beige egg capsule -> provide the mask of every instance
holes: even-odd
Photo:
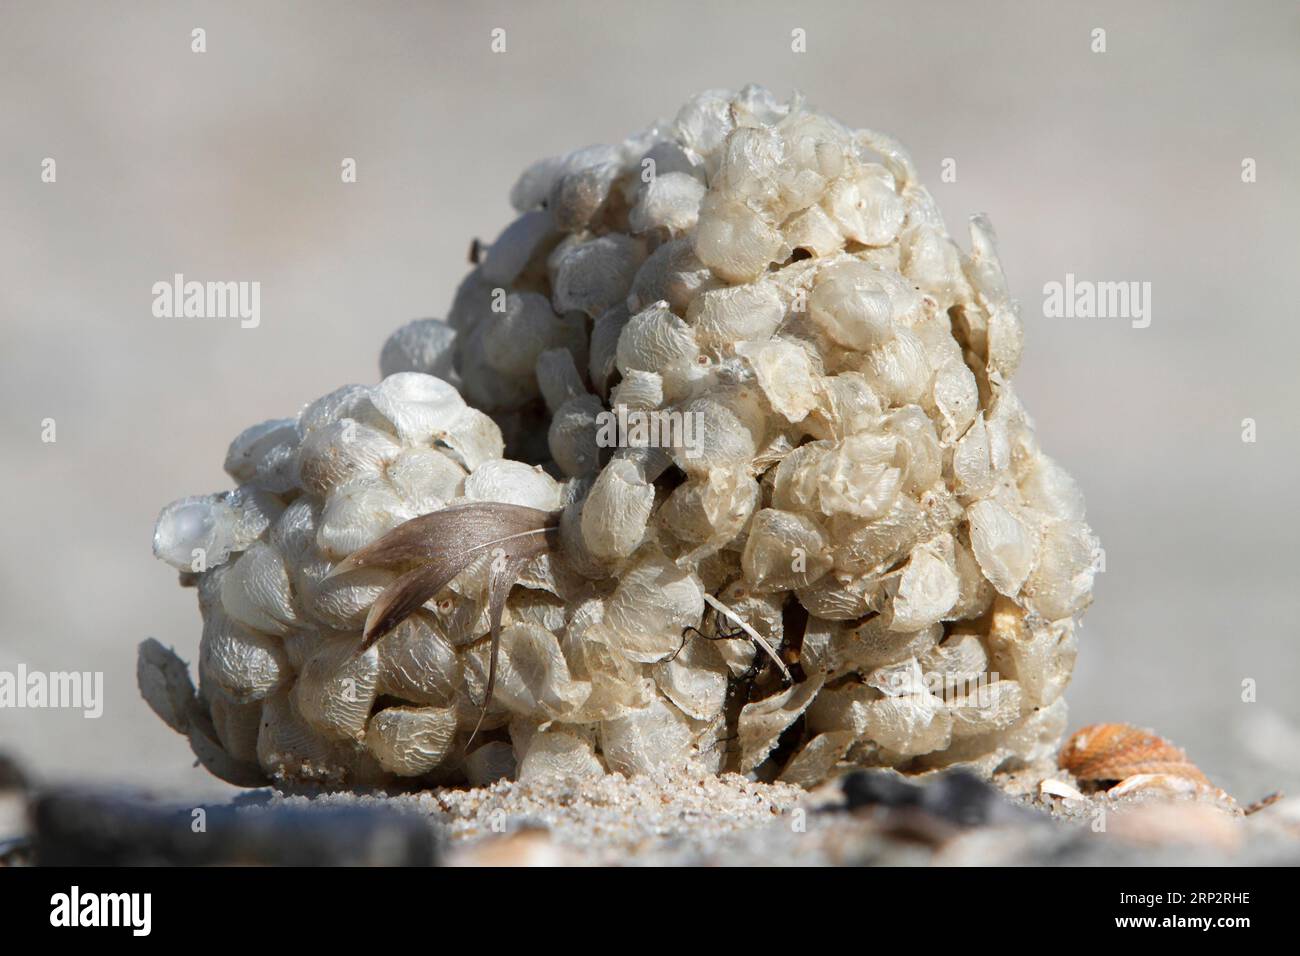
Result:
[[[812,205],[793,214],[782,226],[782,231],[791,247],[796,250],[801,250],[814,256],[827,256],[841,249],[845,238],[839,226],[820,205]]]
[[[665,396],[671,400],[682,393],[700,374],[700,349],[691,328],[667,308],[667,303],[660,300],[630,318],[620,334],[617,351],[617,369],[625,375],[634,370],[657,373],[663,379]]]
[[[654,502],[654,488],[634,462],[616,458],[603,468],[581,508],[581,533],[587,551],[596,559],[619,560],[629,557],[643,541]]]
[[[565,720],[572,716],[591,692],[590,683],[573,678],[559,642],[551,631],[531,623],[521,622],[507,627],[502,630],[499,670],[496,686],[496,700],[512,714],[529,717],[539,722],[549,719]],[[473,669],[481,662],[478,657],[471,657],[468,664]]]
[[[973,552],[986,577],[1002,595],[1016,596],[1033,568],[1037,557],[1040,541],[1039,527],[1032,515],[1016,503],[1005,499],[985,499],[974,503],[968,511],[970,536]]]
[[[728,681],[729,668],[715,642],[697,636],[692,632],[686,632],[680,649],[667,660],[653,666],[654,678],[659,691],[690,718],[702,721],[712,720],[720,714],[725,700]]]
[[[374,647],[358,654],[361,642],[359,637],[352,635],[322,635],[319,646],[306,662],[293,687],[292,704],[308,724],[327,737],[361,740],[378,689],[378,651]]]
[[[565,475],[572,477],[588,477],[599,473],[603,446],[601,434],[602,419],[607,410],[599,397],[585,393],[567,400],[555,410],[547,434],[547,442],[552,458]]]
[[[666,302],[671,311],[680,316],[686,316],[693,301],[702,293],[725,285],[696,255],[693,238],[682,238],[668,241],[658,246],[643,263],[635,276],[625,306],[633,313],[639,312],[661,300]],[[593,333],[593,352],[595,348],[596,338]]]
[[[699,217],[699,207],[706,191],[706,186],[690,173],[667,171],[659,174],[642,187],[639,198],[629,214],[629,222],[634,232],[639,234],[654,233],[675,237],[694,229]]]
[[[606,774],[605,767],[595,752],[595,747],[591,741],[581,736],[559,730],[550,730],[531,735],[518,766],[517,780],[528,782],[547,779],[577,780]]]
[[[743,559],[745,578],[752,588],[761,591],[790,590],[808,587],[829,571],[833,564],[828,538],[823,528],[807,515],[770,508],[757,512],[746,541]]]
[[[867,737],[896,754],[911,756],[930,753],[947,748],[952,740],[953,718],[942,701],[927,693],[920,693],[886,698],[868,704]]]
[[[292,589],[284,557],[276,547],[256,541],[234,563],[221,580],[221,602],[226,614],[245,627],[270,634],[283,635],[303,624],[303,615]]]
[[[936,624],[947,616],[957,601],[960,591],[960,583],[955,567],[955,557],[951,536],[945,535],[914,548],[901,574],[891,580],[886,589],[892,596],[884,614],[891,630],[906,632],[918,631]]]
[[[697,731],[688,717],[664,698],[654,696],[646,706],[600,723],[598,740],[603,759],[610,770],[630,775],[659,773],[683,768],[697,753],[696,743]]]
[[[701,262],[727,283],[742,283],[752,281],[773,262],[781,260],[784,243],[781,233],[741,200],[710,192],[701,204],[694,245],[694,249]]]
[[[559,313],[578,311],[594,318],[625,299],[638,269],[645,257],[644,243],[632,237],[613,233],[593,238],[568,237],[555,248],[548,259],[553,307]]]
[[[382,475],[363,475],[336,488],[326,498],[316,537],[318,549],[327,559],[340,560],[406,521],[417,516],[418,512],[410,508],[388,479]]]
[[[774,333],[785,317],[786,308],[775,286],[771,283],[760,282],[751,284],[704,291],[692,300],[685,316],[694,333],[695,340],[704,347],[718,349],[734,348],[740,343],[765,341]]]
[[[377,474],[399,454],[401,447],[394,438],[380,430],[348,418],[313,429],[306,434],[299,449],[298,465],[303,487],[314,494],[325,497],[335,488],[355,478]]]
[[[377,693],[418,704],[444,706],[453,703],[463,682],[460,658],[430,614],[418,611],[377,642]]]
[[[1012,727],[1019,719],[1024,708],[1022,691],[1018,682],[1004,679],[977,686],[967,694],[955,697],[948,702],[948,710],[952,717],[952,731],[954,738],[971,737],[996,733]]]
[[[605,605],[602,629],[610,646],[631,660],[644,663],[652,663],[663,660],[679,648],[684,627],[698,625],[704,609],[704,593],[699,579],[693,572],[682,569],[657,549],[647,548],[620,576],[617,586]]]
[[[1003,676],[1017,681],[1021,686],[1025,706],[1039,708],[1059,700],[1069,681],[1077,652],[1077,637],[1072,620],[1049,623],[1030,623],[1024,610],[1005,597],[999,596],[994,604],[988,638],[991,668]]]
[[[370,718],[365,734],[365,744],[382,769],[401,777],[419,776],[432,770],[443,762],[451,752],[457,726],[455,710],[442,708],[401,706],[385,708]]]
[[[308,724],[293,706],[290,691],[280,691],[268,697],[264,704],[257,746],[259,764],[273,779],[283,784],[309,783],[342,786],[350,782],[355,764],[354,756],[337,743],[326,738]]]
[[[693,563],[707,553],[720,549],[739,536],[752,516],[760,497],[759,485],[743,471],[715,469],[704,476],[691,479],[676,487],[655,514],[659,527],[679,540],[695,546],[683,557]]]
[[[290,678],[285,652],[278,638],[250,629],[224,614],[220,608],[212,608],[205,616],[200,648],[199,669],[204,683],[212,682],[235,702],[245,703],[262,699]]]

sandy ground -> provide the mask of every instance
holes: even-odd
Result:
[[[1045,790],[1041,771],[999,776],[996,786],[938,775],[910,784],[885,771],[870,777],[868,791],[846,778],[813,791],[688,769],[655,777],[548,778],[524,783],[503,781],[484,788],[396,794],[336,793],[312,796],[256,791],[205,812],[231,820],[218,843],[243,846],[234,862],[301,862],[300,854],[332,845],[313,862],[378,864],[419,861],[455,866],[637,866],[1154,865],[1300,865],[1300,800],[1281,799],[1264,807],[1242,807],[1221,793],[1206,791],[1174,797],[1153,788],[1122,796],[1072,794],[1073,781],[1058,773]],[[76,804],[71,830],[56,836],[64,861],[116,830],[128,860],[157,863],[190,851],[192,808],[118,794],[109,803]],[[0,816],[0,848],[19,818],[11,794],[7,819]],[[435,841],[426,850],[413,850],[426,826]],[[139,814],[162,811],[141,829]]]
[[[660,777],[626,778],[617,774],[577,781],[552,779],[529,783],[502,782],[485,788],[380,798],[342,794],[320,797],[276,796],[263,808],[367,804],[424,815],[445,842],[445,862],[450,865],[831,865],[1150,865],[1300,863],[1300,801],[1284,800],[1246,816],[1233,802],[1207,797],[1167,800],[1151,793],[1111,800],[1099,795],[1078,799],[1047,795],[1027,779],[1001,778],[999,787],[1027,791],[1014,799],[996,796],[971,827],[931,811],[872,804],[847,811],[839,782],[810,793],[789,785],[757,783],[734,774],[717,777],[688,771]]]

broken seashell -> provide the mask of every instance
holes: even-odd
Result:
[[[1123,724],[1092,724],[1074,733],[1062,747],[1057,764],[1080,780],[1093,783],[1122,782],[1141,775],[1163,775],[1188,781],[1194,784],[1208,785],[1208,779],[1186,756],[1182,750],[1150,731]],[[1140,782],[1129,786],[1141,786]]]

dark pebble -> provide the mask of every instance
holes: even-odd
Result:
[[[276,807],[241,812],[229,806],[182,807],[157,805],[125,794],[90,791],[57,791],[39,795],[33,811],[35,859],[38,865],[124,866],[141,865],[392,866],[431,866],[438,857],[436,839],[425,821],[411,815],[369,807],[288,808]],[[195,833],[196,808],[204,811],[206,829]]]
[[[954,770],[918,783],[909,782],[896,773],[885,770],[860,770],[845,776],[841,784],[845,797],[844,809],[853,810],[869,807],[918,810],[938,819],[962,827],[982,826],[1034,820],[1039,816],[1014,804],[989,782],[967,771]]]

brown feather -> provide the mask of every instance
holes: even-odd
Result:
[[[484,720],[493,695],[497,671],[500,642],[501,619],[506,601],[520,570],[536,554],[517,554],[494,561],[489,573],[488,584],[490,633],[491,639],[488,676],[478,720],[466,744],[467,751],[475,738]],[[536,555],[547,549],[543,546]]]
[[[491,646],[487,682],[478,721],[467,742],[467,749],[480,729],[494,692],[499,652],[501,621],[507,598],[522,568],[531,560],[555,547],[558,541],[558,514],[498,502],[478,502],[451,507],[407,521],[371,544],[353,553],[330,572],[330,577],[363,567],[388,566],[419,562],[418,566],[397,577],[378,597],[368,612],[358,653],[363,652],[417,610],[483,554],[495,552],[487,581]]]
[[[354,552],[330,571],[326,578],[337,576],[362,567],[388,567],[417,561],[436,560],[444,557],[449,550],[458,553],[471,551],[513,535],[535,531],[554,523],[554,515],[537,509],[497,502],[473,502],[450,507],[409,520],[368,545]]]

